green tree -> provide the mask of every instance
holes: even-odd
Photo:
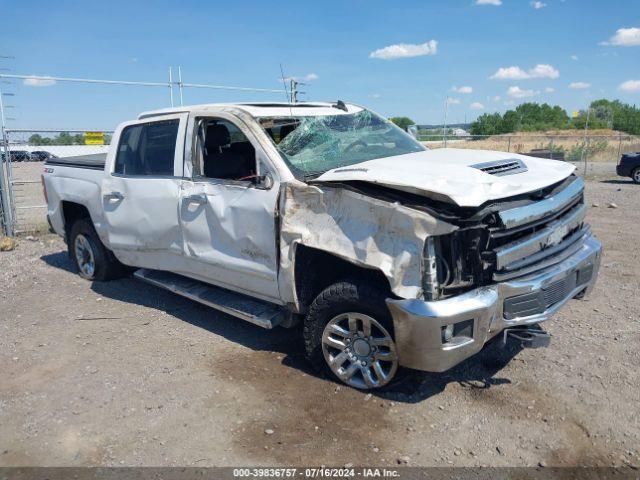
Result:
[[[415,125],[415,122],[411,119],[407,117],[393,117],[389,119],[399,127],[406,131],[409,126],[411,125]]]

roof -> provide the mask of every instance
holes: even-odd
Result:
[[[258,117],[298,116],[337,115],[357,112],[362,110],[362,107],[350,103],[346,103],[347,111],[342,110],[334,107],[335,103],[327,102],[301,102],[296,104],[272,102],[253,102],[249,103],[230,103],[202,104],[196,105],[175,107],[144,112],[139,115],[138,119],[180,113],[211,110],[212,112],[223,109],[237,109],[245,112],[252,116]]]

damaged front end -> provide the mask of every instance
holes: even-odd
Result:
[[[394,320],[396,340],[400,346],[400,361],[402,365],[428,371],[444,371],[479,351],[488,340],[507,328],[530,326],[548,319],[570,299],[589,292],[596,281],[601,258],[601,245],[584,222],[585,210],[583,195],[583,180],[572,176],[564,181],[524,198],[518,198],[485,207],[458,222],[461,226],[455,231],[442,236],[429,237],[425,245],[424,300],[409,300],[391,299],[387,301]],[[479,220],[476,225],[469,225],[474,219]]]

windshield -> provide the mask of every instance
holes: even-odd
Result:
[[[319,175],[331,169],[348,166],[374,159],[406,154],[426,150],[421,144],[392,123],[366,110],[355,113],[315,116],[285,117],[263,117],[258,120],[273,140],[282,156],[296,177],[309,178]]]

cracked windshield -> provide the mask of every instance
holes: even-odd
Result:
[[[283,158],[288,164],[296,177],[309,179],[335,168],[348,166],[374,159],[406,154],[426,150],[421,144],[390,122],[366,110],[362,110],[356,113],[348,113],[333,115],[289,117],[271,117],[259,119],[262,125],[273,140]]]

